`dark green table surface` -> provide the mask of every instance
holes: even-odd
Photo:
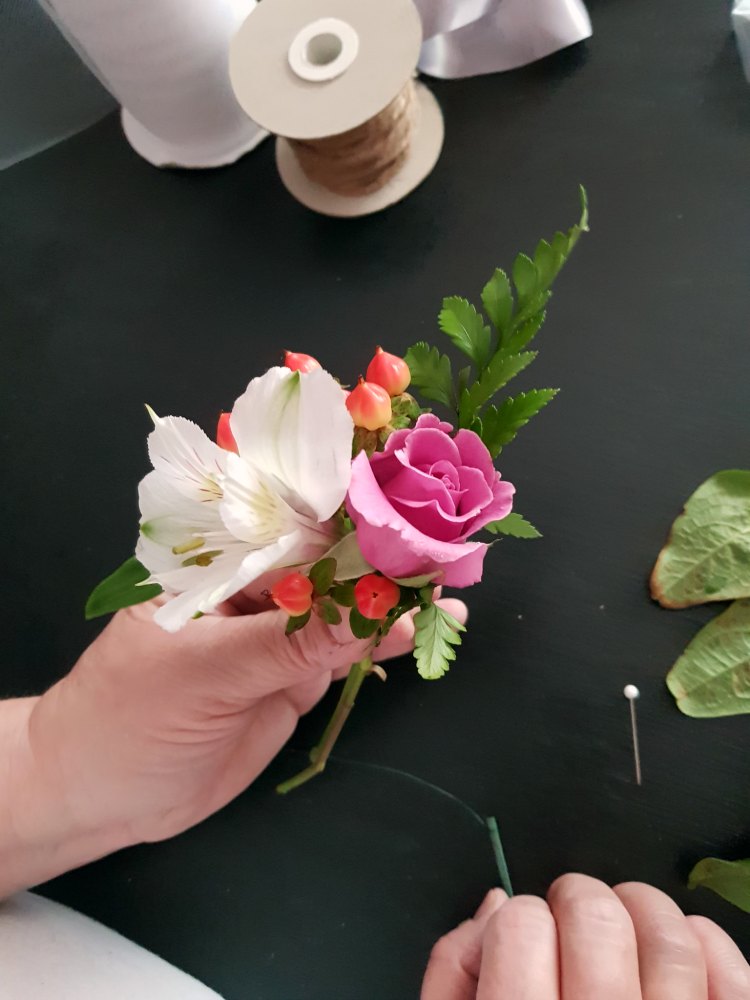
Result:
[[[705,855],[750,856],[750,720],[693,721],[679,715],[662,682],[671,663],[713,610],[664,612],[649,601],[645,580],[670,522],[691,490],[715,469],[748,465],[748,331],[750,327],[750,94],[729,32],[729,4],[702,0],[592,0],[593,40],[516,73],[432,85],[446,114],[446,147],[434,174],[406,202],[378,216],[347,222],[316,217],[295,203],[279,185],[270,142],[228,170],[202,173],[158,171],[141,161],[123,141],[116,117],[0,175],[2,331],[3,561],[1,694],[37,693],[65,672],[101,626],[82,621],[82,605],[92,585],[124,557],[135,538],[135,485],[146,469],[144,399],[163,413],[189,414],[206,425],[287,345],[311,352],[346,378],[357,376],[376,341],[398,350],[435,331],[434,316],[445,293],[476,295],[493,267],[576,218],[578,181],[590,189],[592,230],[561,277],[529,383],[560,385],[564,392],[503,455],[502,472],[518,486],[517,507],[545,532],[538,542],[507,541],[488,559],[484,585],[468,594],[473,620],[458,663],[441,683],[425,684],[407,661],[382,685],[369,683],[327,775],[284,801],[273,796],[272,783],[300,762],[286,751],[263,780],[220,814],[172,842],[136,848],[54,881],[41,890],[125,933],[234,1000],[402,1000],[414,996],[431,942],[478,903],[494,875],[489,843],[475,815],[422,780],[499,819],[517,890],[539,892],[564,870],[581,869],[609,880],[643,879],[668,890],[684,907],[716,918],[750,952],[750,920],[707,892],[687,893],[683,882],[694,861]],[[634,786],[626,702],[620,693],[625,682],[638,683],[645,785]],[[292,744],[301,750],[315,738],[331,706],[330,698],[303,723]]]

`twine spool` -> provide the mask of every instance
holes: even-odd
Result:
[[[339,135],[315,140],[288,140],[301,168],[309,180],[319,184],[334,193],[356,197],[377,191],[399,172],[408,154],[415,112],[414,86],[411,79],[392,102],[381,112],[361,125]]]
[[[411,0],[288,0],[263,0],[238,31],[230,46],[230,78],[240,104],[250,117],[276,135],[277,165],[284,184],[299,201],[320,213],[337,216],[359,216],[380,210],[404,197],[430,173],[442,148],[443,122],[437,102],[425,86],[412,80],[421,45],[421,21]]]

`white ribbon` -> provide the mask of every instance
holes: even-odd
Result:
[[[514,69],[542,58],[591,36],[592,26],[583,0],[414,0],[422,18],[425,41],[420,56],[419,69],[429,75],[444,78],[460,78]]]

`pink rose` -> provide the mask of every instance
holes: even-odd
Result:
[[[363,555],[372,566],[391,578],[409,578],[434,572],[437,582],[456,587],[464,587],[480,581],[487,544],[466,540],[488,522],[503,518],[511,511],[515,486],[502,480],[487,449],[477,434],[463,429],[451,438],[452,426],[429,414],[420,416],[414,428],[392,432],[384,451],[369,458],[362,452],[354,459],[346,508],[357,529],[357,536]]]

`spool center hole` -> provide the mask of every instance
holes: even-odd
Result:
[[[325,66],[330,64],[338,58],[342,51],[342,39],[337,35],[330,32],[325,32],[312,37],[307,44],[305,54],[309,63],[316,66]]]

